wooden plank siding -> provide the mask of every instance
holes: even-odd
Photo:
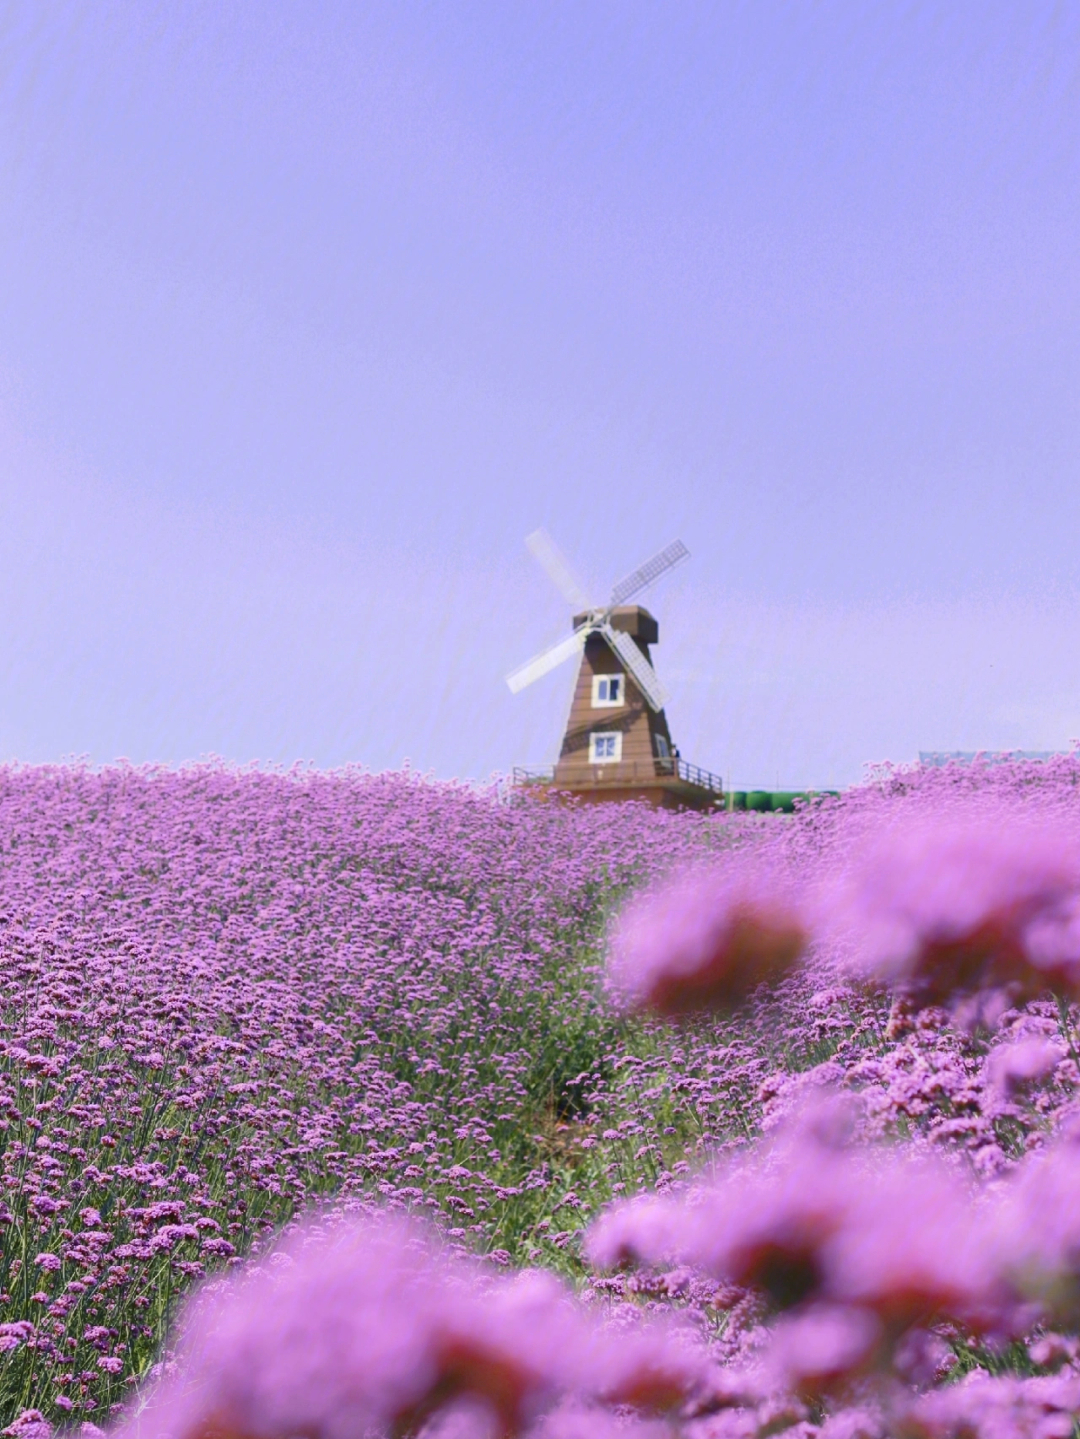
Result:
[[[588,638],[581,659],[563,743],[553,778],[554,787],[587,800],[643,798],[661,807],[713,807],[717,797],[675,776],[657,755],[657,736],[665,741],[669,756],[675,752],[665,712],[653,712],[621,661],[598,633]],[[631,605],[614,608],[610,617],[612,626],[628,634],[651,664],[650,646],[658,642],[658,625],[655,617],[641,606]],[[589,763],[589,746],[592,733],[616,731],[623,736],[620,762]],[[616,706],[593,706],[593,677],[616,674],[623,676],[623,702]],[[586,619],[586,615],[574,616],[575,627]]]
[[[630,675],[624,673],[622,663],[599,633],[588,638],[579,667],[572,703],[555,775],[556,784],[655,776],[656,735],[661,735],[671,750],[671,738],[665,714],[652,712]],[[611,626],[628,633],[651,664],[650,645],[659,639],[656,619],[640,606],[624,606],[612,611]],[[622,733],[622,753],[620,763],[589,764],[589,736],[597,731]],[[622,674],[624,702],[617,706],[592,706],[594,676]],[[585,618],[575,616],[575,625]]]

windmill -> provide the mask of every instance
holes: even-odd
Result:
[[[652,664],[648,646],[658,641],[658,622],[641,604],[628,604],[690,555],[685,545],[677,539],[614,585],[606,605],[592,604],[548,534],[539,529],[528,536],[525,543],[574,611],[571,634],[507,675],[508,688],[516,694],[576,654],[581,656],[576,686],[559,759],[550,777],[557,788],[588,799],[642,797],[664,806],[711,807],[723,790],[719,779],[683,762],[672,744],[664,708],[666,696]],[[541,777],[534,772],[516,772],[523,783],[534,783]]]

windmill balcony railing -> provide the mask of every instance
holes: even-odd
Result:
[[[648,782],[666,778],[674,779],[720,795],[725,793],[721,777],[677,757],[673,756],[651,760],[600,764],[581,763],[580,778],[595,782],[616,785]],[[513,782],[518,785],[539,784],[553,784],[555,780],[555,767],[533,768],[514,767]]]

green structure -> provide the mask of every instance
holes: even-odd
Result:
[[[723,808],[730,812],[739,811],[784,813],[794,813],[798,802],[808,802],[824,795],[839,795],[837,790],[809,791],[728,790],[724,794]]]

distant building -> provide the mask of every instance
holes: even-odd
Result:
[[[581,655],[572,705],[557,764],[544,770],[514,768],[514,784],[533,791],[543,788],[587,802],[641,799],[661,808],[711,810],[724,806],[725,796],[721,778],[684,761],[672,740],[664,708],[665,695],[653,668],[650,646],[658,642],[657,619],[639,604],[627,603],[689,556],[682,541],[674,541],[614,586],[607,605],[591,605],[550,538],[542,529],[527,537],[526,544],[565,598],[582,607],[573,615],[571,635],[509,674],[506,682],[514,694],[574,655]]]
[[[683,760],[672,740],[652,665],[650,646],[658,643],[658,625],[654,616],[640,605],[618,605],[607,610],[606,622],[617,639],[625,635],[635,648],[630,654],[614,650],[605,632],[598,627],[590,632],[591,612],[585,611],[573,617],[574,634],[585,632],[577,681],[558,761],[551,770],[514,770],[515,782],[534,789],[541,784],[584,801],[643,799],[661,808],[710,810],[723,807],[725,798],[721,778]]]
[[[986,764],[996,764],[1019,761],[1044,761],[1069,755],[1073,751],[1029,751],[1021,750],[993,751],[919,751],[919,765],[926,767],[942,767],[951,763],[962,764],[971,764],[976,762]]]

